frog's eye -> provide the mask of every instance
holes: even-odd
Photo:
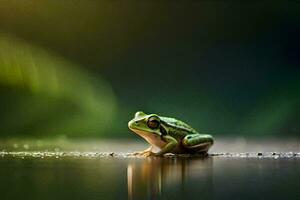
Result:
[[[147,122],[148,127],[152,129],[155,129],[159,127],[160,123],[158,118],[156,117],[150,117]]]

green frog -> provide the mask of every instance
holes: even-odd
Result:
[[[146,140],[151,146],[145,150],[140,152],[135,152],[134,155],[149,156],[161,156],[166,153],[181,154],[187,154],[200,153],[207,154],[208,149],[213,145],[213,136],[206,134],[201,134],[194,129],[192,127],[181,121],[173,118],[165,117],[160,116],[156,114],[146,114],[142,111],[138,111],[132,120],[128,122],[128,126],[130,130],[131,130]]]

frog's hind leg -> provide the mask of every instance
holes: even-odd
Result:
[[[182,139],[182,144],[189,152],[198,153],[203,152],[207,152],[209,148],[213,145],[213,139],[211,135],[201,134],[192,134],[184,137],[183,141]]]

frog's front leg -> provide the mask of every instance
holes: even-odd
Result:
[[[163,154],[172,152],[173,149],[177,147],[178,143],[176,139],[170,136],[165,135],[167,136],[162,136],[162,140],[166,142],[166,145],[159,151],[155,153],[151,151],[146,154],[147,155],[143,154],[146,156],[162,156]]]
[[[213,139],[211,135],[203,134],[192,134],[185,136],[183,140],[182,141],[183,146],[188,149],[195,153],[202,152],[207,152],[209,148],[213,145]]]
[[[142,151],[137,152],[133,152],[132,155],[138,155],[142,156],[149,153],[150,152],[152,152],[152,148],[154,147],[151,146],[146,149]]]

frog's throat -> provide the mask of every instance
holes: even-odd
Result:
[[[130,129],[140,136],[146,140],[150,145],[154,145],[154,146],[162,149],[166,144],[166,142],[162,141],[161,137],[158,135],[153,134],[142,130],[134,129]]]

